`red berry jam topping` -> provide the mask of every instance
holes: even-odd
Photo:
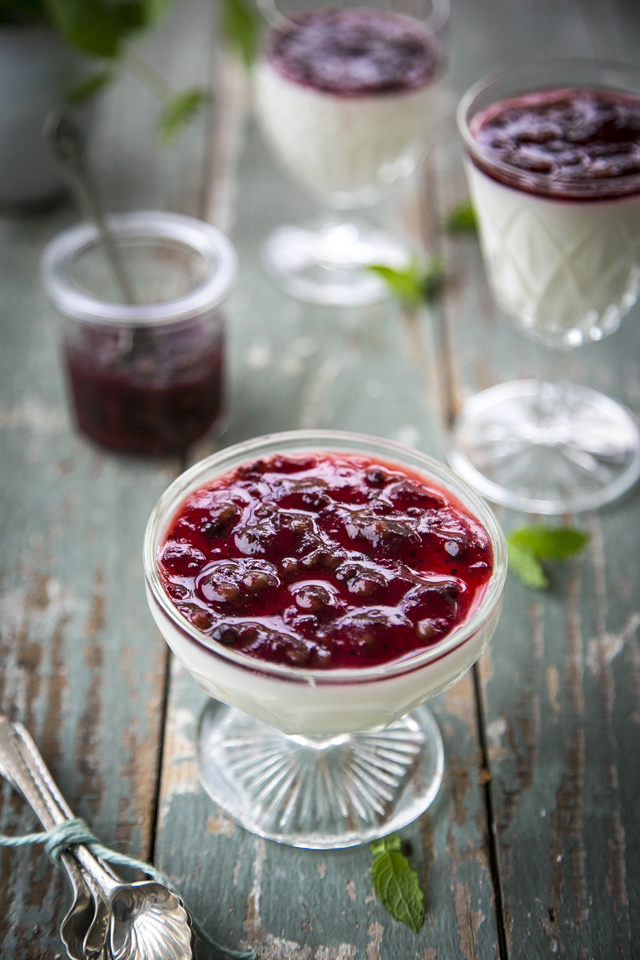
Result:
[[[545,91],[498,102],[476,115],[471,122],[471,134],[484,153],[484,157],[474,156],[474,161],[490,176],[508,184],[534,193],[569,199],[579,196],[584,200],[615,197],[640,192],[640,98],[590,89],[562,89]],[[491,165],[492,158],[502,166],[496,168]]]
[[[335,95],[347,97],[406,91],[422,87],[434,80],[441,69],[441,54],[436,40],[416,20],[388,12],[354,8],[316,10],[294,17],[286,28],[270,31],[266,46],[266,56],[278,72],[294,82]]]
[[[438,643],[477,608],[492,571],[493,557],[488,534],[452,496],[405,469],[357,455],[323,453],[304,456],[275,456],[243,465],[189,495],[173,519],[157,559],[161,578],[174,605],[194,626],[218,642],[263,661],[316,669],[369,667],[404,658]]]

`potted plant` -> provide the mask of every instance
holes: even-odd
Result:
[[[42,140],[42,127],[45,117],[52,108],[66,104],[88,113],[92,95],[110,79],[113,65],[123,60],[129,39],[156,24],[169,0],[4,0],[0,0],[0,203],[21,204],[43,202],[59,192],[62,185]],[[175,93],[150,67],[131,53],[129,65],[163,102],[158,135],[165,140],[172,139],[207,99],[203,90],[193,89]]]

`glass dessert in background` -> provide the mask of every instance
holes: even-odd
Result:
[[[205,710],[200,729],[200,772],[206,789],[225,811],[252,832],[296,846],[324,848],[348,846],[384,835],[414,820],[437,795],[443,768],[442,741],[435,721],[423,702],[457,681],[484,651],[498,620],[506,570],[505,540],[491,510],[458,478],[437,461],[388,441],[346,433],[313,431],[276,435],[240,444],[197,464],[169,487],[150,519],[144,546],[149,605],[160,629],[176,656],[213,700]]]
[[[375,8],[375,4],[310,8],[298,0],[283,0],[278,5],[264,2],[261,7],[270,24],[255,72],[255,99],[257,116],[268,144],[284,169],[322,205],[338,212],[371,206],[414,172],[425,153],[436,117],[435,86],[445,67],[439,34],[448,16],[448,0],[422,0],[412,6],[412,14]],[[383,263],[400,268],[410,256],[406,241],[368,223],[362,216],[340,217],[337,212],[309,225],[277,227],[265,241],[261,252],[266,269],[286,291],[312,302],[359,304],[381,299],[384,290],[378,278],[364,269],[368,263]]]
[[[619,65],[584,61],[546,62],[503,72],[480,81],[466,93],[458,108],[458,122],[467,152],[466,168],[488,279],[498,307],[524,334],[539,344],[541,360],[549,364],[553,351],[568,350],[612,334],[636,301],[640,287],[640,71]],[[539,378],[498,385],[472,398],[464,407],[454,427],[450,455],[452,466],[489,498],[519,509],[546,514],[593,508],[619,497],[640,475],[640,436],[631,415],[620,404],[590,388],[555,382],[543,369]]]
[[[172,455],[182,452],[205,435],[221,431],[224,421],[224,326],[223,305],[235,277],[235,254],[228,240],[214,228],[193,218],[160,212],[139,212],[111,218],[110,224],[116,242],[127,265],[136,303],[125,303],[102,246],[97,230],[89,225],[73,227],[54,238],[45,251],[42,263],[43,284],[62,318],[62,354],[75,421],[80,431],[109,451],[141,455]]]

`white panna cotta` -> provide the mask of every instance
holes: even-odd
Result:
[[[360,8],[345,10],[317,10],[298,17],[282,28],[270,30],[255,75],[255,97],[257,116],[267,140],[289,174],[312,192],[337,207],[366,205],[378,199],[394,182],[411,174],[422,158],[435,115],[433,84],[441,72],[441,54],[435,38],[415,19],[391,13]]]
[[[493,514],[463,483],[434,461],[386,442],[333,433],[322,449],[321,433],[315,448],[290,433],[242,445],[201,462],[177,480],[162,498],[149,523],[145,545],[148,601],[158,627],[178,659],[208,695],[291,735],[327,735],[381,729],[457,681],[483,653],[499,619],[506,567],[504,539]],[[356,446],[356,452],[337,453],[344,435]],[[377,448],[392,455],[400,450],[401,457],[385,460]]]
[[[633,98],[582,90],[558,90],[501,101],[479,114],[471,123],[471,135],[476,141],[465,164],[489,281],[499,307],[521,329],[550,346],[574,347],[612,333],[637,299],[640,284],[640,155],[638,129],[640,102]]]

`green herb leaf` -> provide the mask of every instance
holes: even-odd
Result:
[[[76,0],[43,0],[45,8],[52,22],[61,35],[71,43],[90,54],[110,58],[118,55],[122,42],[132,34],[154,24],[166,4],[166,0]]]
[[[376,895],[382,904],[394,919],[404,923],[414,932],[418,933],[424,918],[423,894],[419,886],[417,874],[410,868],[406,859],[399,851],[401,842],[399,836],[394,835],[371,843],[370,848],[375,857],[372,866],[372,881]]]
[[[544,559],[561,560],[582,550],[589,540],[589,535],[583,531],[567,527],[525,526],[512,531],[507,538],[510,568],[526,585],[535,589],[545,589],[549,587],[549,582],[539,561]]]
[[[223,36],[228,44],[240,57],[247,68],[251,68],[255,61],[259,44],[262,22],[257,9],[251,0],[223,0],[221,12],[221,24]]]
[[[434,297],[437,292],[443,276],[443,268],[442,261],[437,257],[431,257],[421,265],[415,257],[404,270],[396,270],[385,265],[377,264],[371,265],[367,268],[383,279],[392,295],[408,307],[416,307]]]
[[[200,111],[208,100],[208,92],[199,88],[192,88],[173,95],[164,105],[158,124],[157,133],[159,141],[165,145],[174,142],[180,135],[184,129]]]
[[[477,223],[474,209],[470,201],[467,200],[454,205],[448,212],[445,219],[445,227],[448,232],[453,234],[470,233],[477,233]]]
[[[533,551],[529,548],[511,542],[507,539],[508,548],[509,568],[525,585],[533,589],[547,589],[550,585],[541,565]]]
[[[582,550],[589,540],[589,535],[583,531],[567,527],[525,526],[512,531],[509,537],[509,542],[530,549],[538,558],[561,560]]]
[[[65,98],[66,102],[72,106],[79,106],[87,102],[112,80],[113,72],[107,68],[92,73],[69,91]]]

